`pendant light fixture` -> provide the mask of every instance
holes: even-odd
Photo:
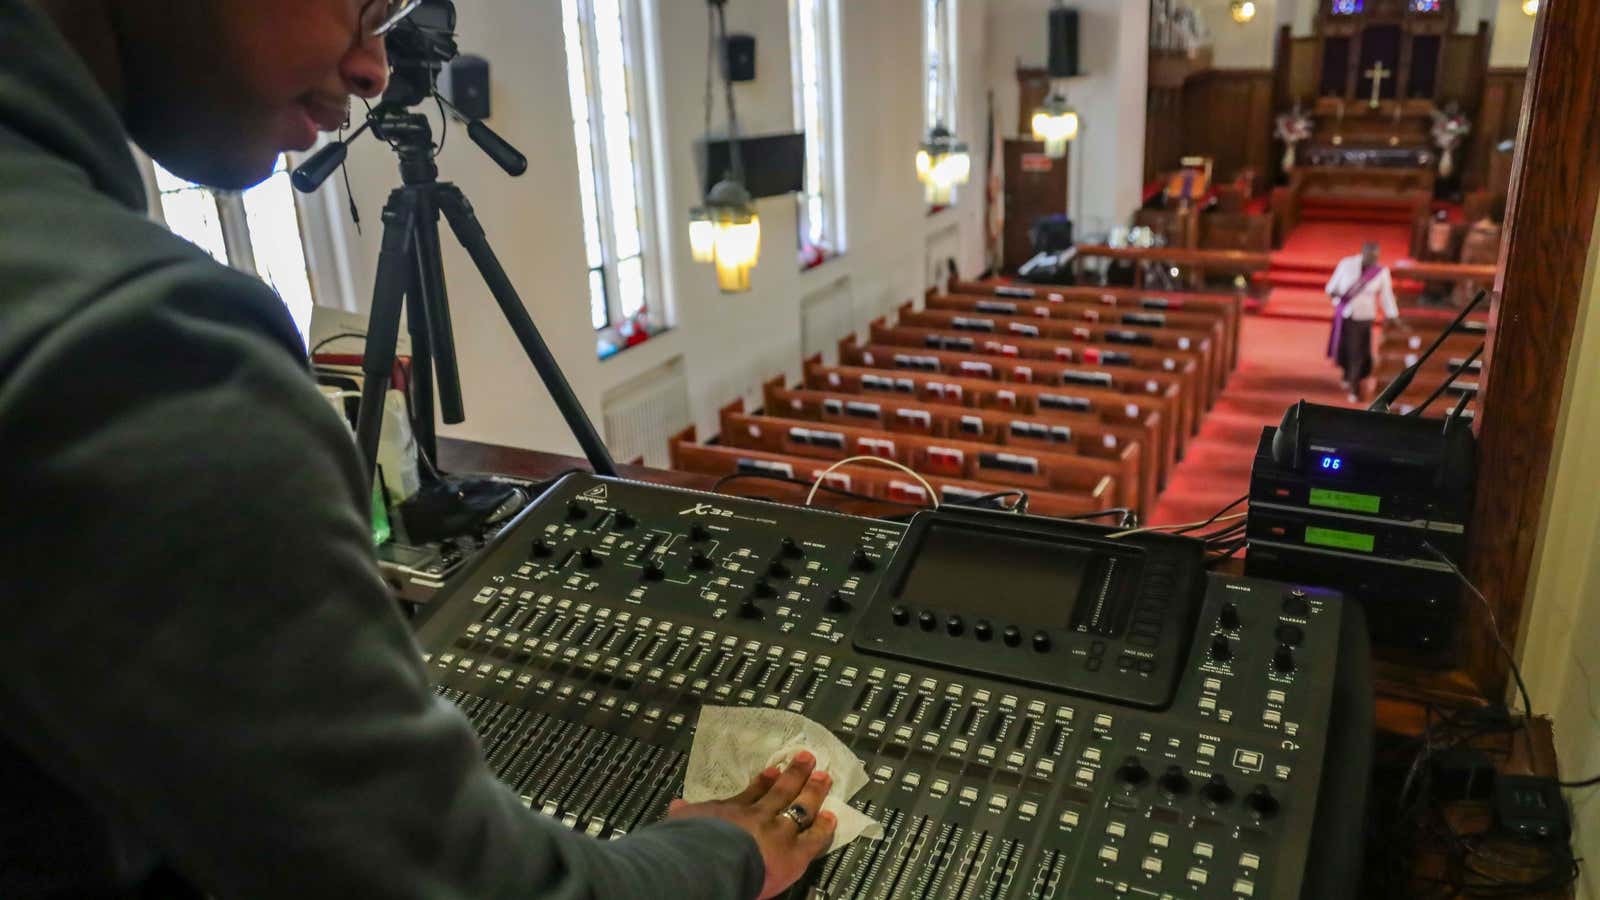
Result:
[[[925,187],[926,202],[931,205],[948,205],[952,200],[954,188],[970,183],[971,159],[967,144],[958,141],[943,124],[936,124],[920,147],[916,157],[917,174]]]
[[[1539,10],[1540,0],[1523,0],[1521,6],[1523,13],[1530,17],[1536,17]]]
[[[722,73],[729,119],[729,141],[730,171],[707,192],[702,205],[691,210],[689,236],[694,262],[715,264],[719,289],[724,293],[742,293],[751,290],[751,271],[758,262],[760,247],[760,224],[751,195],[746,187],[733,85],[727,69],[723,64]],[[717,63],[717,49],[728,45],[725,11],[726,0],[708,0],[708,52],[705,101],[706,147],[710,147],[713,98],[713,73]]]
[[[1031,123],[1034,140],[1044,142],[1046,155],[1055,159],[1065,158],[1068,145],[1078,138],[1081,123],[1078,114],[1068,101],[1065,93],[1064,80],[1080,75],[1078,65],[1079,37],[1079,15],[1077,10],[1064,8],[1057,0],[1057,6],[1050,11],[1049,24],[1050,54],[1049,59],[1050,93],[1033,114]]]
[[[1257,14],[1258,8],[1254,0],[1233,0],[1230,4],[1230,15],[1235,22],[1241,24],[1247,24],[1253,21]]]

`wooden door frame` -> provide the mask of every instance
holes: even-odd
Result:
[[[1506,645],[1515,648],[1540,528],[1576,319],[1580,307],[1600,187],[1600,84],[1600,5],[1592,0],[1545,0],[1536,26],[1507,211],[1496,294],[1492,302],[1485,375],[1479,409],[1479,477],[1470,533],[1468,574],[1493,606]],[[1483,696],[1497,700],[1505,697],[1507,673],[1481,603],[1465,597],[1464,670]]]

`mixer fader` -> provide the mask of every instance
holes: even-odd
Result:
[[[928,513],[907,525],[574,474],[552,489],[435,603],[418,632],[440,692],[459,705],[480,733],[489,763],[530,807],[603,839],[657,822],[680,787],[697,712],[702,704],[762,706],[799,712],[832,729],[865,761],[872,782],[854,801],[886,827],[883,841],[857,841],[815,865],[796,895],[856,898],[1298,897],[1316,807],[1339,631],[1339,598],[1263,581],[1207,576],[1197,543],[1143,534],[1112,541],[1095,527],[987,513]]]

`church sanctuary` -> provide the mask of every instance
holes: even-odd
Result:
[[[1600,900],[1600,1],[1533,0],[0,0],[0,624],[0,897],[4,900],[489,900]]]

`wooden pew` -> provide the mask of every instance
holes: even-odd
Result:
[[[781,376],[764,384],[763,403],[767,415],[876,428],[884,432],[917,434],[989,444],[1047,450],[1068,447],[1079,455],[1115,461],[1119,467],[1114,473],[1127,495],[1135,496],[1129,507],[1145,514],[1152,510],[1156,497],[1156,468],[1146,463],[1141,444],[1127,435],[1129,429],[1106,425],[1090,414],[1029,414],[1012,411],[987,410],[929,404],[893,397],[864,397],[858,394],[787,387]]]
[[[929,505],[930,501],[921,485],[902,473],[867,465],[854,465],[823,475],[828,466],[828,461],[718,445],[698,444],[695,427],[690,426],[669,441],[670,467],[678,471],[724,478],[737,475],[774,476],[815,483],[820,477],[825,486],[857,493],[890,503]],[[1028,511],[1033,514],[1056,517],[1082,516],[1112,507],[1109,497],[1061,494],[1029,490]],[[923,476],[938,493],[940,503],[960,503],[999,493],[993,485],[935,476]]]
[[[990,444],[910,434],[887,433],[876,429],[792,419],[745,412],[742,398],[721,409],[721,441],[729,446],[801,457],[813,457],[835,461],[855,456],[876,456],[897,461],[922,475],[934,475],[994,485],[996,490],[1015,488],[1110,499],[1109,506],[1132,507],[1138,503],[1138,479],[1120,485],[1117,480],[1121,462],[1080,455],[1072,451],[1005,448]]]
[[[1065,340],[1114,349],[1127,346],[1140,346],[1195,358],[1208,410],[1214,406],[1223,388],[1221,365],[1215,356],[1211,331],[1107,325],[1061,319],[946,310],[933,308],[917,311],[908,304],[899,311],[900,324],[927,328],[950,329],[992,335],[997,338],[1016,337]]]
[[[1160,292],[1118,287],[1040,286],[1000,285],[984,282],[954,281],[949,286],[949,294],[996,297],[1014,300],[1028,300],[1048,303],[1090,302],[1113,308],[1137,312],[1206,313],[1221,316],[1225,327],[1224,345],[1227,350],[1227,367],[1230,372],[1238,366],[1238,344],[1244,312],[1243,297],[1231,294],[1215,293],[1182,293]]]
[[[1061,368],[1042,370],[1059,380],[1101,384],[1121,390],[1158,394],[1171,387],[1178,402],[1177,423],[1184,435],[1198,433],[1203,412],[1202,392],[1197,389],[1195,364],[1192,360],[1180,361],[1161,353],[1151,354],[1140,348],[1103,349],[1047,340],[1019,338],[983,339],[959,332],[872,323],[869,341],[878,346],[900,348],[907,353],[894,353],[895,367],[901,367],[902,359],[909,352],[909,366],[928,366],[927,352],[958,353],[952,360],[958,371],[995,371],[996,364],[1014,360],[1025,363],[1030,368],[1010,370],[1020,379],[1037,380],[1045,363],[1055,363]],[[1172,370],[1165,367],[1165,360],[1172,360]]]
[[[869,339],[874,344],[914,351],[913,361],[927,364],[918,358],[923,350],[937,350],[968,355],[961,368],[993,366],[995,360],[1018,360],[1030,362],[1053,362],[1079,367],[1063,377],[1086,381],[1112,376],[1106,384],[1124,390],[1141,378],[1147,391],[1151,384],[1175,387],[1180,405],[1178,424],[1192,434],[1198,434],[1203,416],[1206,392],[1201,388],[1196,361],[1127,346],[1101,347],[1057,340],[1013,337],[988,337],[950,330],[930,329],[904,325],[888,326],[876,321],[871,327]]]
[[[1075,274],[1080,274],[1083,261],[1094,258],[1130,261],[1137,264],[1156,263],[1184,270],[1192,287],[1201,285],[1206,274],[1212,273],[1244,275],[1248,277],[1271,268],[1270,253],[1227,250],[1203,250],[1169,247],[1144,248],[1132,247],[1115,248],[1103,245],[1077,245],[1077,255],[1073,262]],[[1144,274],[1143,266],[1135,265],[1136,286],[1142,286]]]
[[[826,366],[817,356],[806,361],[804,378],[807,388],[873,398],[887,402],[892,398],[904,398],[961,409],[986,409],[1039,416],[1066,415],[1090,415],[1142,445],[1147,465],[1155,463],[1158,490],[1165,487],[1175,459],[1175,430],[1163,406],[1107,389],[1080,386],[1046,387],[908,371],[889,371],[853,366]]]

